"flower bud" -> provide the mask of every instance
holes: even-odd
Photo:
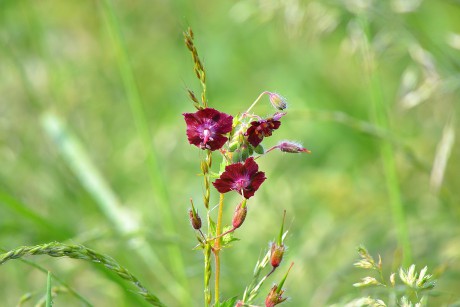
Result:
[[[191,224],[194,229],[198,230],[200,229],[202,225],[201,218],[199,217],[197,212],[194,212],[191,208],[189,211],[189,216]]]
[[[288,113],[285,112],[277,112],[273,115],[272,119],[276,121],[279,121],[281,118],[282,117]]]
[[[286,212],[286,210],[284,210],[282,222],[280,229],[280,231],[278,237],[275,242],[272,243],[271,248],[270,261],[273,268],[272,272],[279,266],[282,260],[285,250],[284,242],[283,241],[284,227]]]
[[[280,95],[276,93],[274,93],[268,92],[269,98],[270,101],[274,108],[278,110],[283,110],[287,108],[287,102],[285,98]]]
[[[273,307],[285,301],[288,298],[283,298],[282,296],[284,292],[284,290],[282,290],[282,288],[291,269],[293,265],[293,263],[291,263],[290,267],[281,281],[277,286],[276,284],[271,288],[270,292],[266,298],[265,302],[265,306],[268,307]]]
[[[275,268],[279,266],[281,262],[285,251],[285,247],[283,244],[279,245],[278,244],[274,242],[271,246],[271,250],[270,261],[273,268]]]
[[[243,223],[246,217],[247,213],[246,199],[245,199],[236,207],[232,221],[232,225],[234,229],[236,229],[240,227]]]
[[[276,285],[274,285],[271,289],[265,301],[265,306],[268,307],[273,307],[285,301],[288,298],[283,298],[282,295],[285,292],[282,290],[278,291],[278,286]]]
[[[311,153],[311,151],[301,146],[303,145],[300,144],[295,142],[289,141],[282,141],[276,146],[280,151],[290,153],[300,153],[304,152],[307,153]]]

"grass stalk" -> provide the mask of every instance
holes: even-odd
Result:
[[[72,295],[77,299],[83,304],[83,306],[89,307],[93,307],[93,305],[86,299],[74,289],[58,277],[51,272],[47,270],[41,266],[35,263],[25,259],[18,259],[22,262],[30,266],[35,268],[43,273],[48,274],[48,273],[52,275],[53,280],[57,281],[66,291]],[[6,250],[2,248],[0,248],[0,252],[6,252]]]
[[[398,244],[402,250],[403,254],[402,264],[406,266],[412,262],[411,249],[407,224],[404,207],[402,202],[398,176],[397,173],[393,143],[385,139],[381,139],[380,148],[386,185],[388,190],[390,207],[396,229]],[[372,118],[376,126],[384,130],[389,131],[390,126],[381,83],[374,54],[371,50],[370,45],[370,37],[368,21],[365,16],[361,16],[360,21],[363,31],[363,53],[365,74],[367,77],[370,88],[372,105]]]
[[[154,295],[145,288],[136,277],[112,258],[106,255],[100,254],[93,250],[81,245],[73,245],[54,242],[32,246],[23,246],[9,251],[5,253],[0,254],[0,265],[1,265],[10,260],[17,259],[32,255],[47,255],[53,257],[66,257],[74,259],[79,259],[89,261],[103,266],[110,271],[116,274],[123,279],[128,281],[134,285],[137,289],[139,294],[149,303],[154,306],[165,307],[165,305]]]

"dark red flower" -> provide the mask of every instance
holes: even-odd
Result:
[[[250,158],[246,159],[244,163],[237,163],[226,166],[225,171],[221,175],[213,184],[216,189],[221,193],[225,193],[233,190],[241,194],[247,199],[253,196],[254,194],[266,178],[264,172],[258,171],[258,165],[251,156]]]
[[[232,129],[232,124],[233,118],[232,116],[218,111],[212,108],[206,108],[193,113],[185,113],[183,114],[187,127],[187,136],[190,144],[192,144],[202,149],[209,149],[212,151],[219,149],[224,145],[228,138],[222,135],[230,132]]]
[[[262,141],[264,137],[272,136],[272,131],[278,129],[282,123],[278,120],[286,113],[276,113],[272,118],[264,119],[256,121],[250,122],[251,126],[247,130],[245,134],[247,137],[249,142],[252,146],[257,147]]]

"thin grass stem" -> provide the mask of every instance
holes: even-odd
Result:
[[[46,299],[46,303],[45,301],[46,307],[51,307],[52,305],[52,281],[51,274],[48,270],[47,278],[47,282]]]
[[[173,214],[171,210],[170,201],[165,184],[165,181],[162,175],[155,150],[151,142],[152,138],[150,133],[145,114],[132,69],[129,60],[127,50],[122,37],[121,28],[118,20],[111,0],[103,0],[102,10],[108,31],[112,39],[113,46],[116,51],[116,59],[124,87],[132,113],[137,130],[147,153],[147,161],[153,188],[158,199],[159,204],[158,209],[162,217],[162,221],[165,231],[169,234],[173,234],[177,233],[174,224]],[[185,267],[179,247],[176,245],[167,245],[167,249],[169,256],[171,269],[174,273],[177,279],[178,286],[189,290],[188,280],[185,275]],[[180,300],[183,305],[191,305],[190,291],[184,291]]]
[[[394,154],[393,144],[383,138],[380,144],[380,149],[382,158],[386,184],[388,191],[391,210],[396,228],[398,244],[402,248],[403,254],[402,265],[408,265],[412,262],[411,249],[407,224],[404,207],[402,201]],[[363,55],[365,66],[365,73],[368,79],[368,83],[370,87],[372,104],[372,115],[374,123],[383,130],[389,131],[389,122],[379,74],[377,70],[374,55],[371,50],[369,44],[370,38],[368,21],[365,16],[361,16],[360,20],[362,28],[364,32],[363,47]]]
[[[24,263],[35,268],[45,274],[51,273],[52,279],[56,281],[63,287],[67,290],[67,292],[74,296],[76,299],[80,300],[83,305],[87,307],[93,307],[93,305],[86,299],[80,294],[57,276],[47,270],[41,266],[31,261],[24,259],[17,259]],[[0,252],[6,252],[8,251],[0,247]]]

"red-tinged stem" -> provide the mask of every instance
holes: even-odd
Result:
[[[233,227],[233,228],[213,238],[208,239],[207,241],[212,241],[222,237],[230,233],[235,231],[238,228]]]

